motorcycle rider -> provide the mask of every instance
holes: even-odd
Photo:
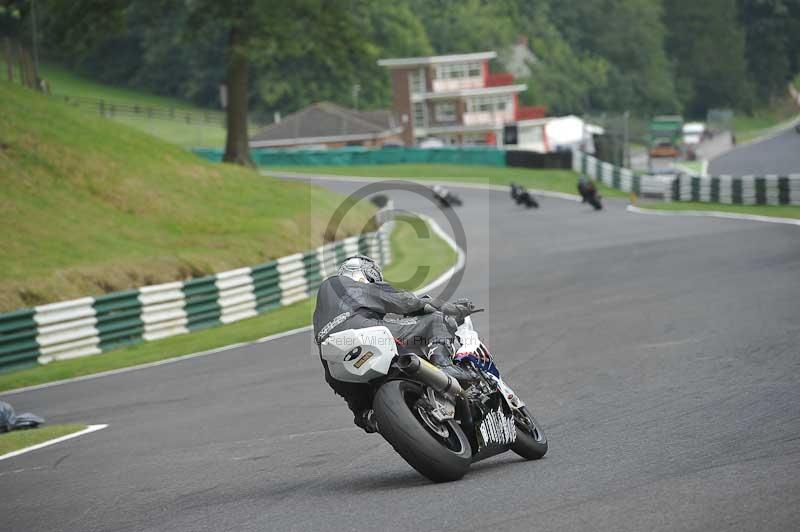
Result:
[[[337,274],[326,279],[319,287],[313,321],[315,340],[318,346],[331,334],[339,331],[377,326],[386,326],[399,344],[410,347],[425,347],[430,362],[457,380],[468,380],[472,378],[470,373],[452,363],[454,337],[458,324],[475,309],[470,300],[459,300],[454,303],[428,297],[418,297],[410,292],[399,290],[383,280],[382,270],[374,260],[364,255],[355,255],[347,258],[340,266]],[[377,427],[372,417],[372,396],[370,387],[366,384],[338,381],[331,376],[326,362],[322,360],[326,381],[336,393],[344,398],[354,415],[354,423],[369,433],[376,432]],[[399,316],[397,318],[387,317],[387,313]]]

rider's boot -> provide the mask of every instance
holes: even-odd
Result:
[[[452,355],[453,350],[451,344],[439,342],[432,342],[428,347],[428,357],[429,361],[440,369],[446,374],[459,381],[470,381],[475,379],[473,374],[458,366],[453,364]]]
[[[368,409],[357,413],[354,417],[354,423],[368,433],[373,433],[378,432],[378,426],[374,416],[374,412],[373,409]]]

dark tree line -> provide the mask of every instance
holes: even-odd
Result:
[[[40,30],[40,47],[49,60],[61,62],[95,79],[183,98],[205,106],[218,107],[221,83],[227,85],[229,136],[225,159],[247,164],[246,127],[248,113],[266,118],[274,111],[291,112],[320,99],[353,106],[353,88],[357,83],[359,107],[385,107],[391,102],[388,75],[375,63],[379,58],[505,49],[524,35],[534,55],[525,103],[546,104],[552,113],[582,112],[590,110],[629,111],[641,114],[678,112],[701,117],[709,108],[730,107],[747,111],[784,95],[788,81],[800,71],[800,0],[425,0],[43,0],[36,0]],[[30,40],[28,17],[32,0],[0,0],[0,30]],[[492,68],[505,68],[498,60]]]

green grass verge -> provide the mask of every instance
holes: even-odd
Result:
[[[262,168],[266,171],[279,171],[387,178],[405,178],[489,184],[507,186],[513,181],[526,187],[573,194],[577,194],[577,174],[571,170],[555,169],[534,169],[473,165],[437,164],[387,164],[385,165],[329,166],[310,166],[270,167]],[[606,197],[628,197],[627,193],[606,187],[601,184],[599,188]]]
[[[35,429],[29,429],[9,432],[0,435],[0,455],[15,451],[20,449],[83,430],[88,427],[86,425],[76,424],[61,424],[51,426],[45,425]]]
[[[740,143],[752,140],[764,134],[770,129],[796,117],[800,111],[795,103],[788,96],[776,102],[769,106],[754,110],[751,115],[741,114],[734,115],[731,122],[731,126],[736,138],[737,143]]]
[[[182,146],[199,147],[220,147],[224,146],[226,132],[224,127],[218,124],[201,122],[204,113],[209,112],[220,113],[221,109],[206,109],[176,98],[161,96],[135,89],[108,85],[87,79],[56,65],[50,64],[42,64],[40,75],[49,85],[51,94],[58,97],[84,97],[100,99],[118,104],[137,105],[143,108],[154,107],[192,113],[192,122],[188,123],[183,119],[172,120],[130,116],[115,116],[111,119],[172,143]],[[87,114],[100,114],[94,107],[83,106],[76,108]],[[0,78],[5,79],[6,71],[5,63],[0,59]],[[18,72],[15,71],[15,81],[22,82]],[[254,125],[253,132],[257,129]]]
[[[636,205],[642,208],[672,211],[690,211],[694,210],[709,211],[718,211],[765,216],[791,218],[796,219],[800,219],[800,206],[774,205],[732,205],[713,203],[687,202],[666,202],[662,203],[643,203]]]
[[[98,355],[50,363],[51,364],[0,375],[0,391],[38,384],[152,362],[241,342],[251,341],[265,336],[309,325],[316,299],[312,298],[245,320],[209,329],[156,341],[148,342]],[[455,263],[456,253],[440,238],[432,234],[430,238],[418,238],[415,226],[419,227],[420,220],[410,222],[398,220],[391,239],[394,261],[385,270],[385,278],[399,287],[411,290],[419,288],[434,279]],[[428,266],[428,272],[424,278],[415,279],[414,274],[419,266]]]
[[[0,273],[0,312],[28,306],[188,278],[263,262],[318,246],[335,235],[325,235],[327,223],[343,197],[306,183],[272,179],[240,166],[207,162],[185,150],[105,119],[84,114],[60,102],[6,81],[0,81]],[[349,212],[335,238],[360,233],[375,209],[367,201]]]

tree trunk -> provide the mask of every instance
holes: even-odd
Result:
[[[243,42],[241,28],[236,24],[230,30],[226,56],[227,109],[226,107],[227,131],[225,153],[222,161],[248,166],[255,166],[250,156],[247,127],[248,67],[247,57],[242,49]]]

